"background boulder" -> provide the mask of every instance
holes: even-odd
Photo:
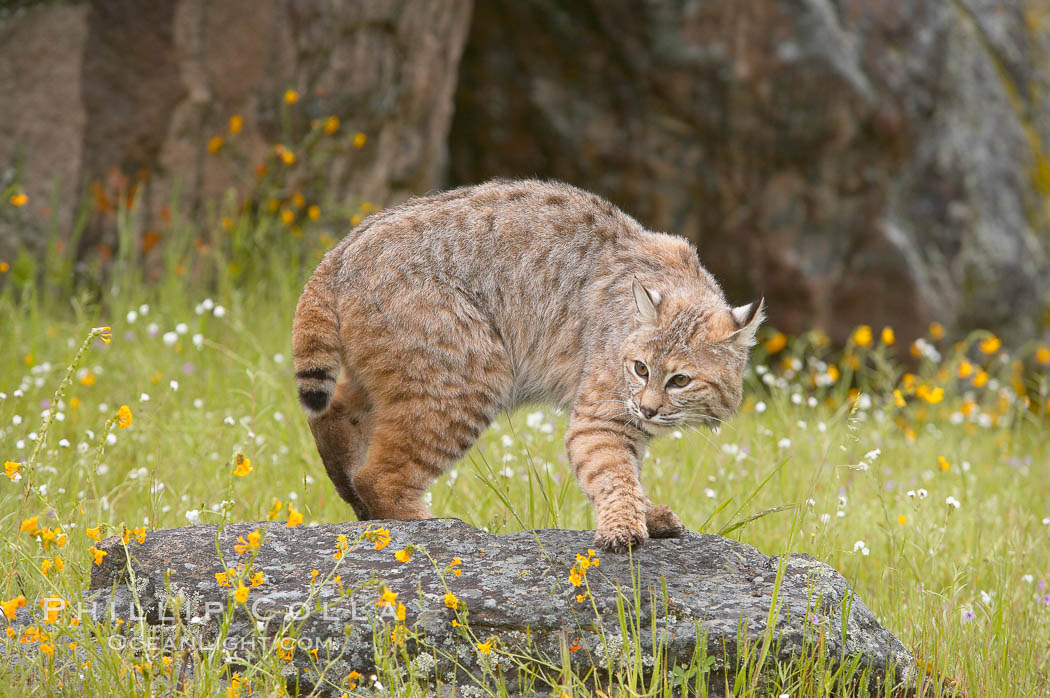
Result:
[[[684,234],[699,245],[702,260],[723,282],[732,300],[741,303],[765,293],[774,325],[793,332],[821,326],[841,342],[858,323],[891,324],[906,338],[922,334],[933,318],[962,330],[982,326],[1030,337],[1050,299],[1050,91],[1050,11],[1039,1],[987,0],[876,2],[865,0],[762,0],[637,3],[626,0],[498,0],[477,4],[460,74],[451,140],[451,181],[458,183],[512,175],[554,177],[596,190],[654,229]]]
[[[0,205],[0,257],[10,258],[17,243],[38,242],[52,225],[68,238],[81,192],[99,208],[113,207],[104,192],[142,190],[145,227],[166,216],[175,192],[192,213],[237,182],[226,158],[207,157],[208,140],[225,133],[231,114],[245,118],[238,144],[247,163],[256,163],[286,132],[335,114],[345,124],[340,149],[323,175],[327,196],[388,204],[446,185],[525,175],[562,179],[608,197],[649,227],[690,237],[736,303],[766,294],[773,324],[792,332],[820,326],[841,341],[857,323],[892,324],[903,341],[922,334],[934,318],[960,332],[982,326],[1022,340],[1044,330],[1050,286],[1050,13],[1041,0],[918,0],[909,3],[854,0],[678,0],[640,4],[626,0],[429,0],[330,2],[323,0],[85,1],[21,3],[0,10],[0,188],[21,181],[31,197],[26,212]],[[88,227],[87,243],[113,239],[112,220]],[[301,94],[292,120],[281,100],[287,87]],[[352,148],[349,138],[357,130],[368,135],[364,148]],[[51,201],[56,181],[64,193]]]

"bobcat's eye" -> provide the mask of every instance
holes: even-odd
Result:
[[[640,377],[645,378],[649,375],[649,371],[647,365],[641,361],[635,361],[634,366],[634,370],[636,374]]]
[[[691,378],[683,374],[676,374],[667,382],[674,387],[683,388],[691,382]]]

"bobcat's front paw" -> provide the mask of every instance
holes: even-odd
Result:
[[[596,532],[594,540],[595,547],[607,552],[624,553],[629,549],[636,550],[643,545],[649,536],[646,526],[640,523],[616,522],[605,526],[600,526]]]
[[[685,532],[685,527],[681,520],[669,507],[661,505],[653,507],[646,512],[646,524],[649,537],[656,538],[672,538],[682,536]]]

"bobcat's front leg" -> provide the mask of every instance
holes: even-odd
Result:
[[[622,421],[589,414],[574,409],[566,434],[566,446],[568,455],[580,484],[595,508],[597,526],[595,546],[607,551],[626,552],[629,547],[637,549],[648,539],[647,516],[650,504],[641,486],[638,475],[640,463],[646,439],[640,430]]]

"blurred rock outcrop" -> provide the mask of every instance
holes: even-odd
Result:
[[[1030,337],[1050,299],[1050,9],[1038,0],[925,0],[890,2],[863,0],[691,0],[639,3],[624,0],[495,0],[477,4],[462,65],[450,146],[452,183],[520,175],[560,178],[604,194],[652,229],[681,233],[698,243],[702,259],[739,303],[764,292],[775,324],[793,332],[820,325],[841,341],[857,323],[891,324],[906,338],[921,334],[933,318],[961,330],[981,326]]]
[[[653,229],[683,234],[698,243],[702,258],[737,303],[765,293],[775,324],[792,332],[820,325],[840,341],[856,323],[892,324],[903,339],[917,336],[933,318],[962,331],[979,325],[1022,339],[1037,331],[1050,303],[1050,5],[1041,0],[674,0],[640,3],[621,0],[367,0],[343,3],[320,0],[86,0],[23,2],[0,6],[0,192],[14,179],[24,183],[31,202],[22,210],[0,207],[0,255],[9,255],[15,239],[33,241],[51,223],[68,232],[81,192],[99,208],[112,207],[113,191],[136,189],[144,195],[143,228],[164,217],[175,192],[191,213],[238,182],[232,161],[254,164],[288,133],[334,114],[343,121],[333,158],[318,180],[333,198],[360,197],[384,205],[445,185],[516,176],[554,177],[605,195]],[[209,138],[228,136],[222,157],[208,156]],[[242,114],[243,133],[229,139],[228,119]],[[280,98],[289,87],[301,95],[293,111]],[[363,148],[351,147],[357,131],[368,135]],[[64,193],[51,201],[56,181]]]
[[[243,115],[243,130],[236,139],[238,152],[251,166],[281,140],[285,125],[294,131],[305,120],[340,117],[342,154],[328,172],[330,193],[388,202],[439,186],[458,64],[470,20],[471,0],[367,0],[339,3],[322,0],[93,0],[85,2],[27,3],[0,10],[0,168],[21,166],[33,221],[45,211],[68,230],[81,191],[105,193],[142,185],[147,221],[171,202],[173,185],[191,210],[237,182],[227,159],[206,154],[210,138],[227,135],[230,116]],[[282,124],[282,94],[291,87],[301,95],[291,124]],[[51,189],[57,181],[63,189],[56,210],[49,210]],[[367,134],[363,149],[350,146],[355,131]]]

